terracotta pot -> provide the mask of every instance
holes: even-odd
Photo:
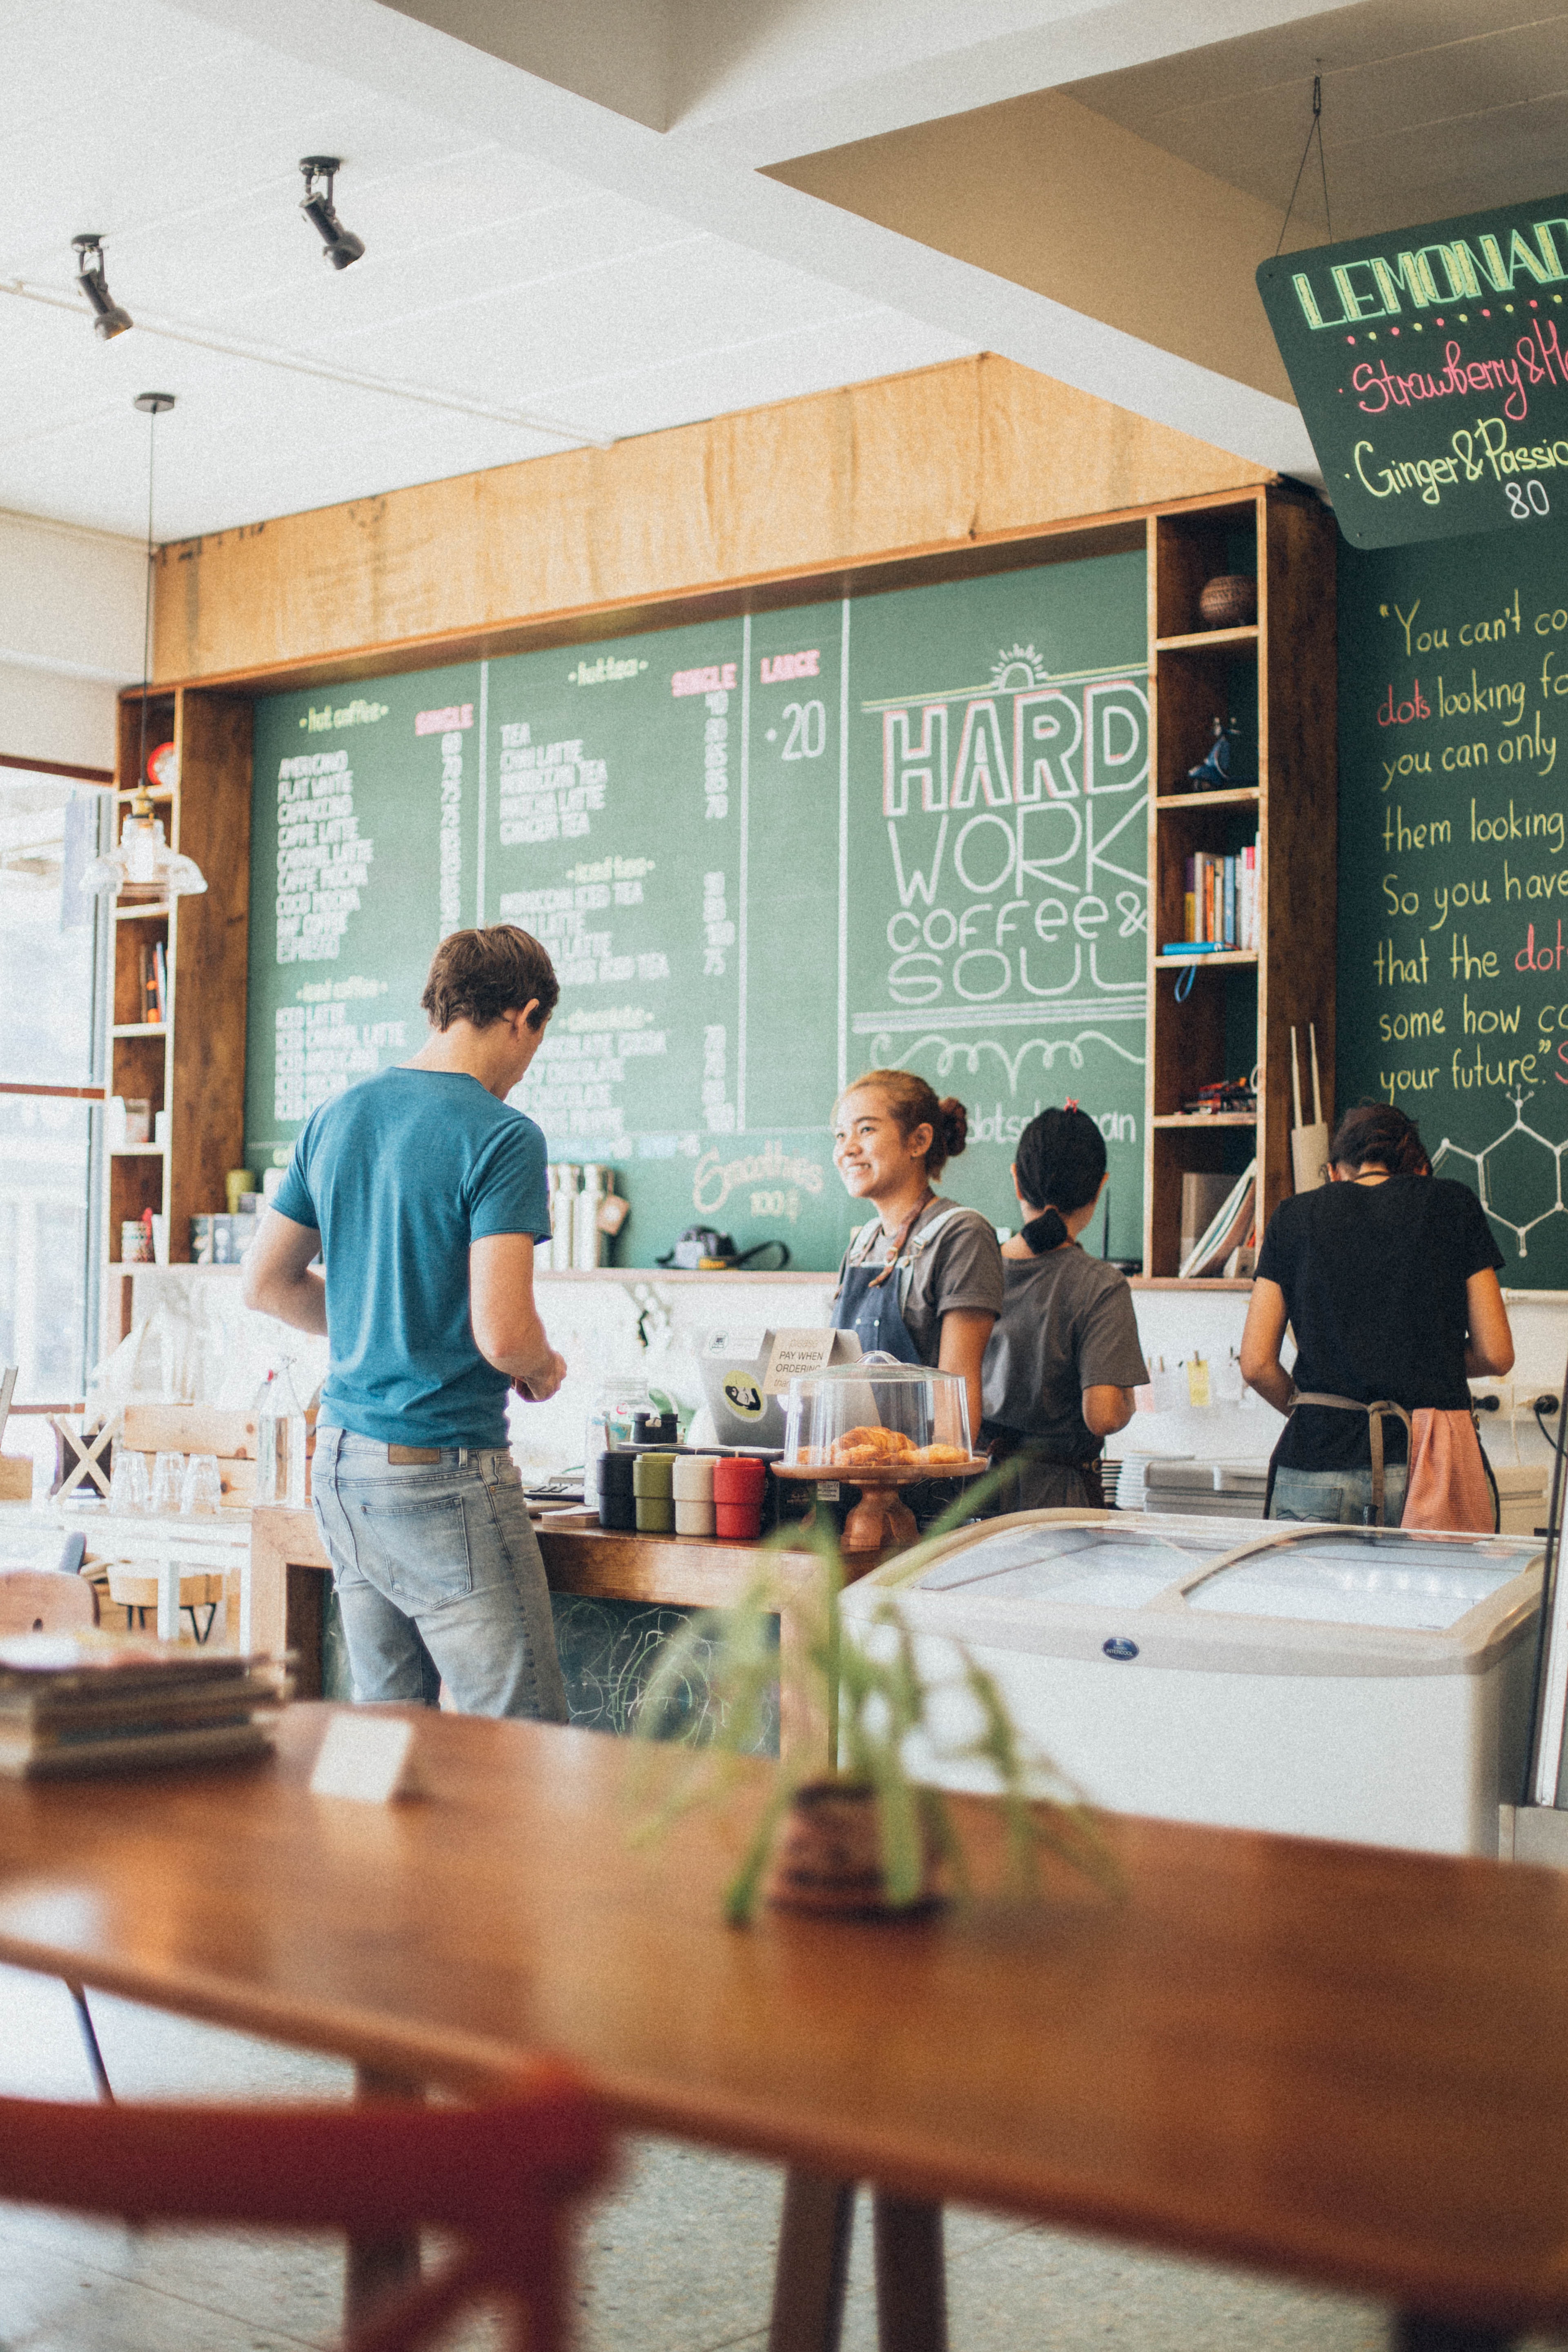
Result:
[[[765,1891],[768,1903],[779,1907],[838,1916],[900,1917],[924,1911],[943,1900],[938,1857],[927,1841],[922,1889],[914,1905],[892,1906],[884,1892],[876,1795],[869,1787],[826,1778],[805,1782],[795,1793],[779,1832]]]
[[[1250,626],[1257,619],[1258,593],[1256,577],[1248,572],[1216,576],[1205,584],[1198,600],[1200,615],[1205,625],[1213,628]]]

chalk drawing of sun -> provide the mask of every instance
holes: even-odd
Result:
[[[992,683],[1000,688],[1014,689],[1048,683],[1050,672],[1047,660],[1033,645],[1021,646],[1016,643],[1011,648],[1000,650],[992,668]]]

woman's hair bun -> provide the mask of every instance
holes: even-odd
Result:
[[[853,1082],[839,1098],[840,1104],[848,1094],[863,1090],[874,1091],[881,1096],[900,1133],[907,1139],[920,1126],[930,1126],[932,1139],[924,1159],[928,1179],[937,1181],[947,1160],[962,1153],[967,1142],[968,1115],[965,1107],[954,1097],[939,1099],[928,1080],[910,1071],[894,1068],[870,1070]]]
[[[1340,1118],[1330,1146],[1330,1160],[1334,1165],[1381,1166],[1393,1174],[1430,1175],[1431,1162],[1415,1123],[1396,1107],[1365,1097]]]

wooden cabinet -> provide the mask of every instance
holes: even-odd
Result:
[[[149,1102],[154,1121],[165,1113],[166,1142],[110,1144],[105,1193],[105,1340],[112,1346],[126,1328],[131,1281],[120,1272],[121,1225],[150,1211],[168,1218],[171,1261],[189,1261],[191,1216],[225,1206],[223,1175],[242,1161],[249,884],[251,703],[248,697],[182,688],[148,698],[147,750],[173,740],[177,752],[177,782],[149,790],[170,844],[195,859],[207,880],[206,893],[171,899],[127,888],[114,904],[109,1069],[110,1096]],[[121,698],[114,804],[117,835],[135,790],[142,740],[142,698],[139,690]],[[160,948],[164,959],[163,1018],[150,1018],[143,977]]]
[[[1249,489],[1150,515],[1151,787],[1149,809],[1150,988],[1146,1077],[1144,1276],[1166,1279],[1178,1274],[1182,1181],[1187,1171],[1239,1172],[1257,1157],[1258,1232],[1291,1188],[1289,1031],[1298,1027],[1304,1063],[1308,1023],[1315,1024],[1325,1107],[1331,1116],[1334,1052],[1337,786],[1334,526],[1331,514],[1309,496],[1286,487]],[[1194,957],[1163,952],[1185,937],[1184,898],[1189,857],[1232,856],[1258,841],[1257,945]],[[1226,573],[1253,573],[1258,586],[1257,621],[1242,627],[1205,628],[1198,606],[1204,583]],[[1257,1072],[1257,1112],[1209,1116],[1184,1108],[1205,1083]],[[1214,719],[1236,723],[1231,789],[1189,791],[1186,774],[1212,747]]]

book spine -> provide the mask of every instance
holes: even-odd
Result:
[[[1236,862],[1234,856],[1227,856],[1224,861],[1224,939],[1227,948],[1234,949],[1237,944]]]
[[[166,1024],[167,1016],[167,954],[165,943],[159,941],[154,945],[153,957],[155,1011],[152,1017],[161,1025]]]

